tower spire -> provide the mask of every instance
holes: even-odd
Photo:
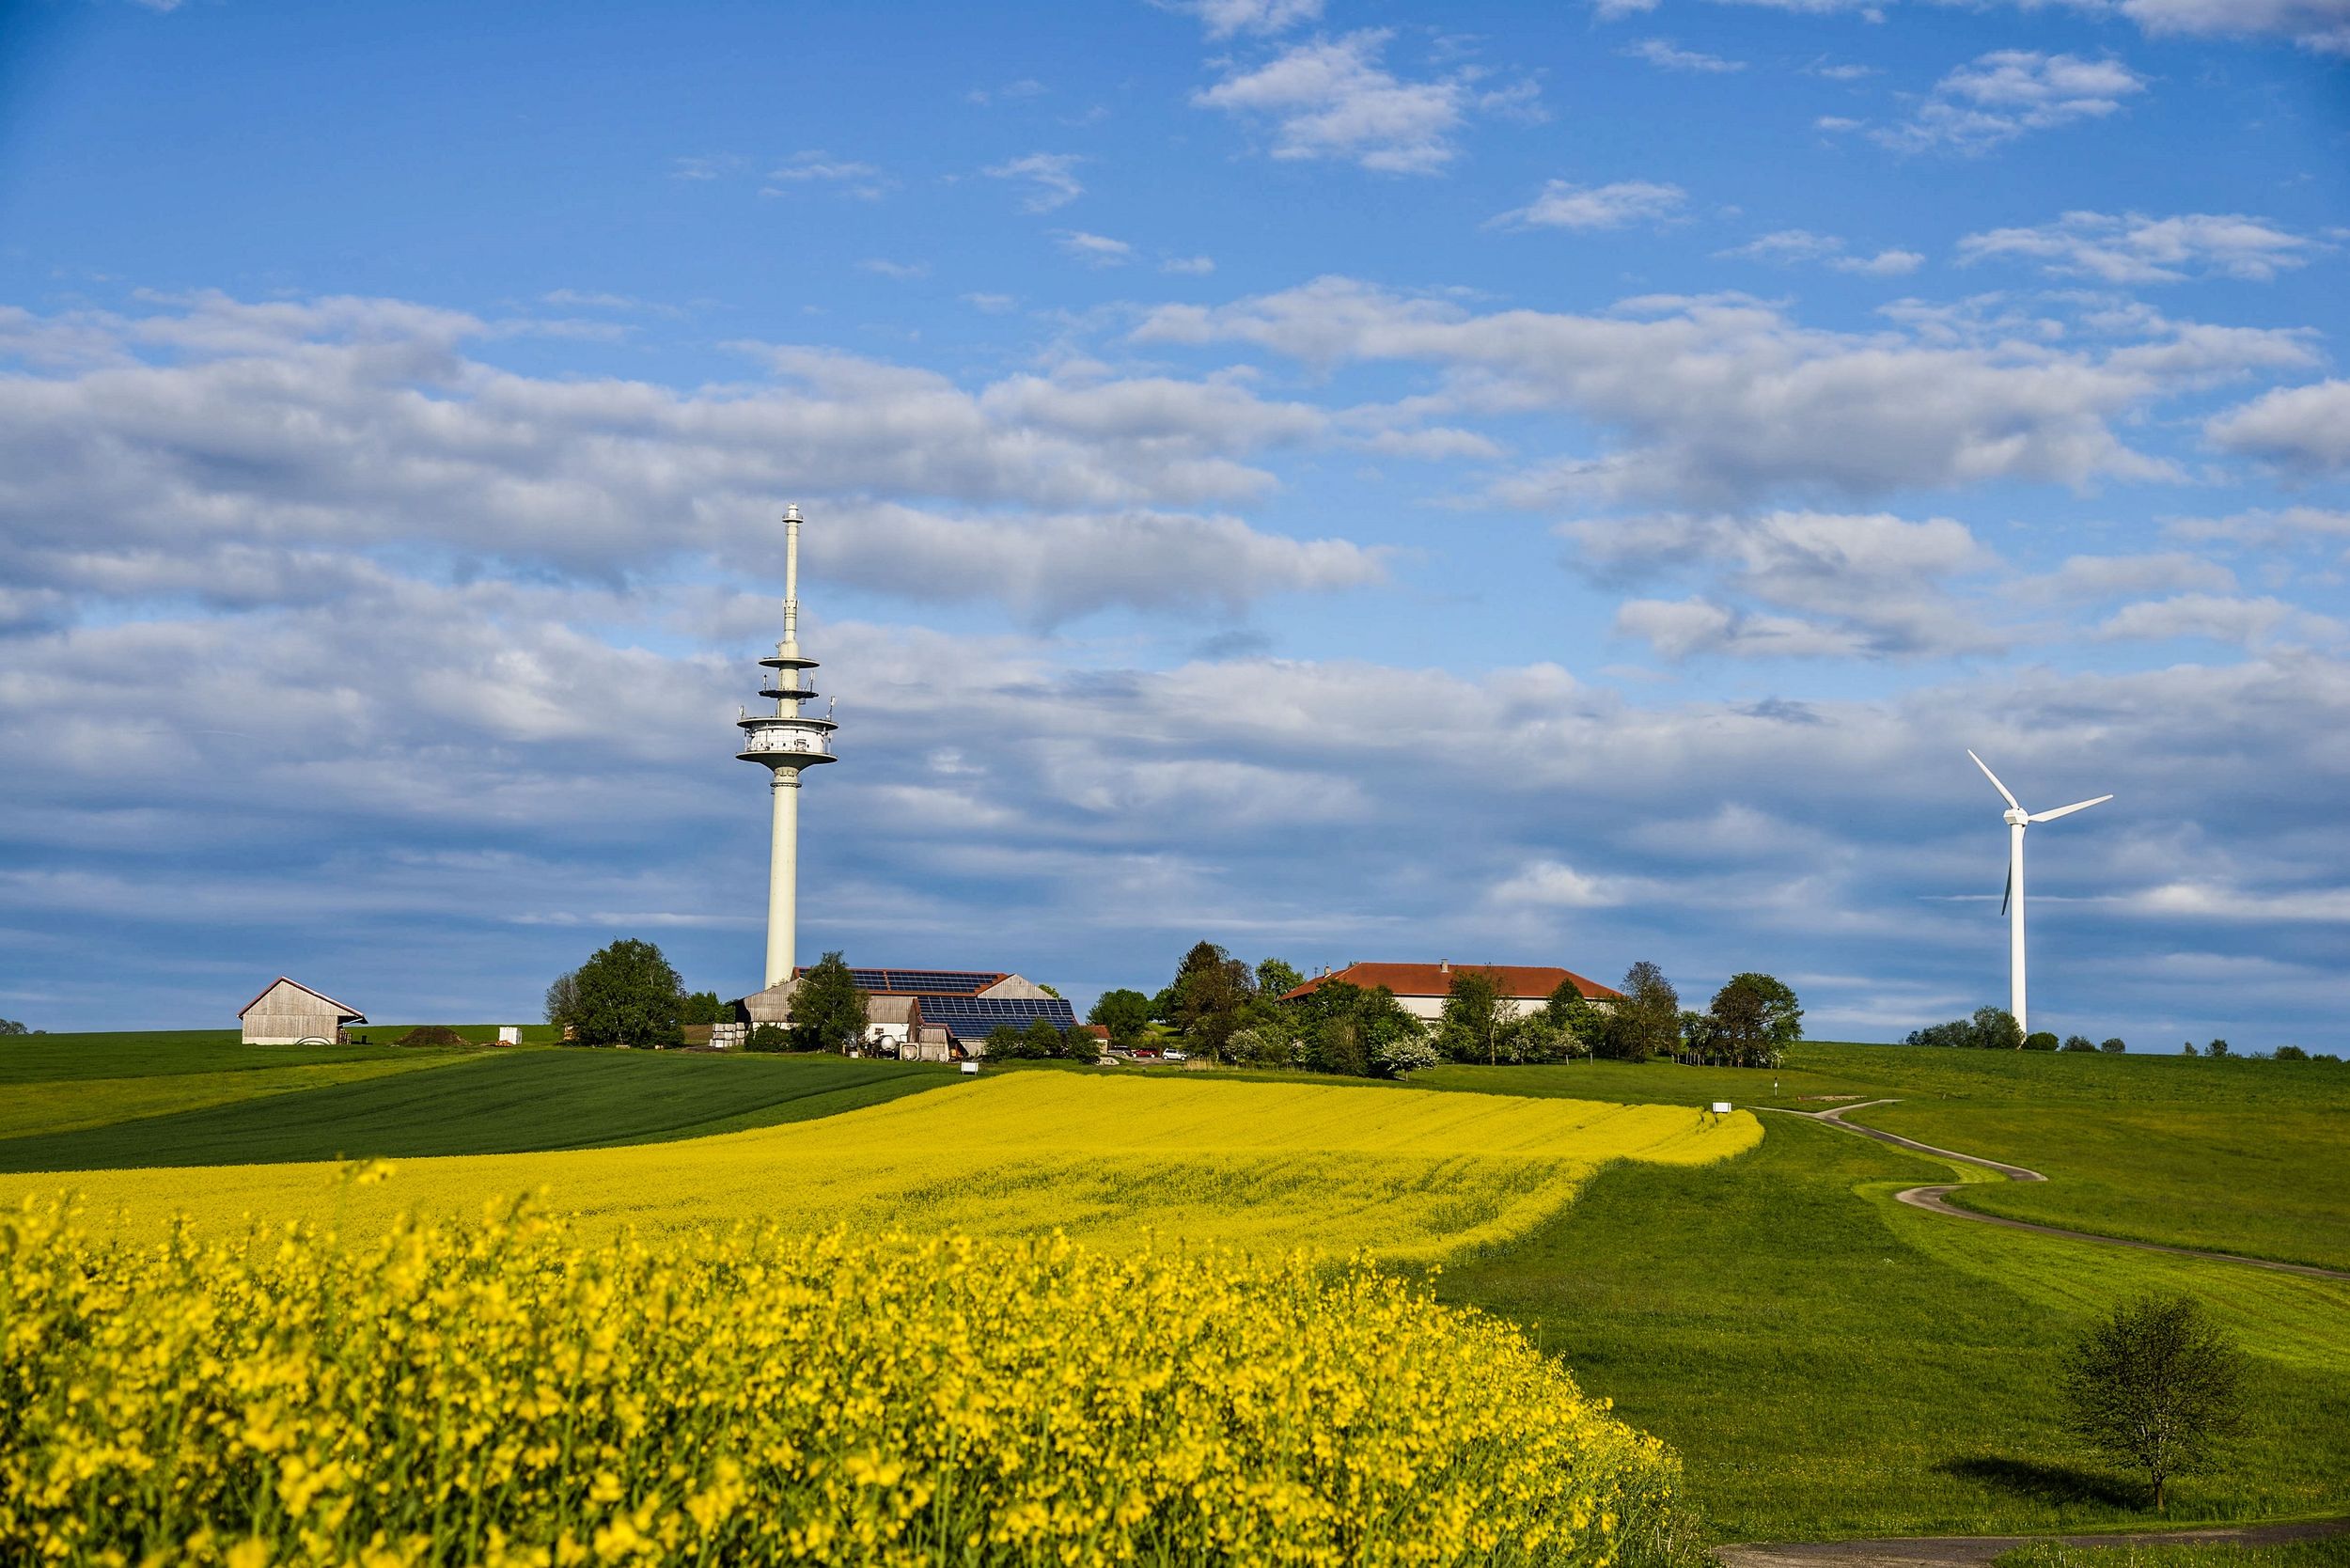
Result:
[[[775,699],[775,713],[743,716],[744,748],[737,757],[771,768],[772,826],[768,926],[763,985],[769,987],[790,980],[795,970],[797,838],[800,775],[805,768],[836,760],[828,745],[834,720],[802,715],[801,704],[817,694],[803,679],[819,662],[801,656],[797,637],[798,546],[802,520],[797,504],[785,508],[785,585],[783,637],[775,655],[758,661],[769,673],[759,695]]]

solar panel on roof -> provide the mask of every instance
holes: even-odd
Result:
[[[1040,1018],[1065,1031],[1077,1024],[1072,1004],[1061,998],[949,996],[924,997],[921,1008],[924,1023],[944,1025],[961,1041],[982,1039],[998,1026],[1022,1029]]]
[[[853,967],[851,973],[859,988],[870,993],[908,994],[927,996],[973,996],[1005,978],[998,972],[956,971]]]

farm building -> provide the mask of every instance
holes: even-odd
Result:
[[[284,1044],[310,1041],[347,1043],[345,1025],[368,1022],[359,1011],[281,975],[239,1012],[243,1043]]]
[[[1407,1012],[1432,1022],[1440,1017],[1455,974],[1465,970],[1483,974],[1496,981],[1506,1015],[1515,1016],[1541,1008],[1562,984],[1572,982],[1585,999],[1604,1008],[1624,999],[1619,992],[1562,967],[1487,964],[1453,965],[1444,960],[1437,963],[1357,963],[1317,976],[1283,996],[1282,1000],[1301,997],[1334,980],[1369,990],[1385,985]]]
[[[852,967],[852,976],[868,998],[868,1043],[921,1059],[945,1060],[983,1055],[985,1036],[1000,1026],[1023,1030],[1040,1017],[1064,1030],[1077,1027],[1072,1004],[1017,975],[1006,972]],[[735,1004],[735,1024],[719,1026],[713,1043],[740,1044],[759,1023],[789,1024],[791,994],[804,967],[789,981],[745,996]]]

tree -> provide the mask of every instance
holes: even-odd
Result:
[[[1168,1015],[1196,1051],[1221,1059],[1229,1037],[1242,1025],[1244,1011],[1256,996],[1255,973],[1244,963],[1234,959],[1221,947],[1202,940],[1187,952],[1181,963],[1173,984]]]
[[[1386,987],[1365,988],[1332,980],[1293,1002],[1283,1004],[1276,1019],[1246,1032],[1278,1038],[1284,1052],[1280,1064],[1288,1065],[1292,1054],[1297,1063],[1314,1071],[1355,1076],[1376,1076],[1410,1069],[1387,1065],[1391,1062],[1421,1065],[1425,1030],[1421,1022],[1404,1010]]]
[[[2184,1296],[2146,1295],[2120,1307],[2084,1334],[2067,1359],[2062,1384],[2074,1431],[2099,1450],[2146,1472],[2157,1512],[2167,1512],[2167,1487],[2171,1478],[2209,1465],[2222,1441],[2241,1427],[2242,1357],[2194,1300]]]
[[[1801,1039],[1802,1009],[1793,990],[1768,974],[1747,972],[1735,975],[1715,995],[1702,1029],[1709,1054],[1737,1067],[1778,1067],[1783,1062],[1785,1047]]]
[[[1258,995],[1268,999],[1278,999],[1306,982],[1306,978],[1297,968],[1277,957],[1267,957],[1257,965],[1255,977]]]
[[[2195,1057],[2200,1054],[2193,1043],[2189,1041],[2183,1043],[2183,1055],[2188,1057]]]
[[[24,1023],[0,1017],[0,1036],[23,1036],[34,1033]]]
[[[702,991],[686,994],[681,1005],[680,1019],[682,1024],[689,1026],[715,1025],[725,1019],[725,1008],[714,992]]]
[[[744,1048],[752,1052],[777,1053],[787,1050],[791,1036],[783,1027],[772,1022],[761,1022],[750,1030]]]
[[[2101,1052],[2114,1054],[2124,1054],[2127,1049],[2125,1042],[2118,1037],[2107,1039],[2101,1043],[2098,1048]]]
[[[2059,1036],[2050,1031],[2034,1031],[2024,1038],[2021,1048],[2027,1051],[2039,1052],[2057,1052],[2060,1047]]]
[[[1578,1052],[1589,1057],[1603,1029],[1603,1017],[1572,980],[1562,982],[1544,1003],[1542,1016],[1560,1034],[1570,1056]]]
[[[2076,1033],[2066,1038],[2061,1045],[2064,1052],[2094,1052],[2098,1047],[2085,1036]]]
[[[1411,1072],[1438,1065],[1442,1058],[1422,1033],[1395,1036],[1382,1044],[1372,1053],[1373,1065],[1383,1076],[1402,1078]]]
[[[1987,1049],[2021,1050],[2025,1043],[2024,1030],[2013,1014],[2004,1009],[1988,1006],[1978,1009],[1972,1016],[1971,1025],[1977,1048]]]
[[[2310,1059],[2309,1053],[2303,1048],[2295,1044],[2285,1044],[2278,1047],[2274,1053],[2274,1059],[2280,1061],[2305,1061]]]
[[[1490,1065],[1498,1060],[1498,1038],[1503,1019],[1503,1003],[1498,985],[1490,975],[1480,970],[1465,968],[1451,972],[1449,994],[1443,1005],[1436,1033],[1436,1046],[1445,1057],[1455,1061],[1484,1060]]]
[[[990,1061],[1002,1060],[1033,1059],[1048,1053],[1038,1051],[1026,1032],[1013,1028],[1010,1024],[997,1024],[986,1036],[983,1053]]]
[[[1640,961],[1629,967],[1621,985],[1625,998],[1611,1009],[1603,1041],[1605,1054],[1629,1060],[1646,1060],[1658,1054],[1669,1054],[1679,1040],[1679,996],[1655,964]]]
[[[544,1000],[545,1021],[560,1028],[576,1027],[578,1016],[578,984],[576,972],[568,972],[557,977],[547,988]]]
[[[670,1046],[682,1043],[679,1024],[681,987],[680,978],[655,944],[636,939],[616,940],[591,957],[572,976],[573,1016],[552,1020],[572,1025],[580,1044],[646,1047]]]
[[[1035,1059],[1052,1059],[1074,1055],[1062,1030],[1048,1020],[1041,1017],[1032,1020],[1025,1033],[1026,1041]]]
[[[2224,1038],[2214,1038],[2205,1048],[2204,1055],[2210,1058],[2228,1058],[2232,1053],[2232,1046]]]
[[[1130,1050],[1147,1037],[1152,1016],[1151,999],[1136,990],[1118,989],[1104,993],[1095,1002],[1088,1015],[1088,1022],[1108,1028],[1112,1047],[1122,1050]]]
[[[825,952],[818,964],[802,972],[790,996],[791,1030],[795,1050],[844,1052],[863,1040],[868,1025],[867,996],[858,987],[839,950]]]
[[[1261,1068],[1285,1068],[1293,1065],[1292,1043],[1285,1031],[1270,1026],[1259,1024],[1236,1029],[1228,1039],[1226,1050],[1228,1059],[1237,1064]]]

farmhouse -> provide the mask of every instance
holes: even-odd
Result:
[[[1063,1030],[1077,1027],[1072,1004],[1020,976],[1010,972],[851,967],[856,986],[867,995],[867,1044],[916,1059],[947,1060],[984,1055],[985,1036],[1001,1026],[1023,1030],[1040,1017]],[[791,980],[739,1000],[734,1024],[717,1026],[713,1043],[739,1046],[759,1023],[789,1024],[791,996],[806,968],[802,965]]]
[[[309,1041],[349,1043],[344,1025],[368,1022],[359,1011],[281,975],[239,1012],[244,1043],[285,1044]]]
[[[1472,971],[1491,978],[1499,991],[1504,1015],[1514,1016],[1541,1008],[1561,984],[1572,983],[1585,999],[1605,1008],[1623,1000],[1622,994],[1563,967],[1488,964],[1455,965],[1441,960],[1436,963],[1357,963],[1317,976],[1283,996],[1282,1001],[1303,996],[1338,980],[1368,990],[1385,985],[1407,1012],[1432,1022],[1440,1017],[1456,972]]]

